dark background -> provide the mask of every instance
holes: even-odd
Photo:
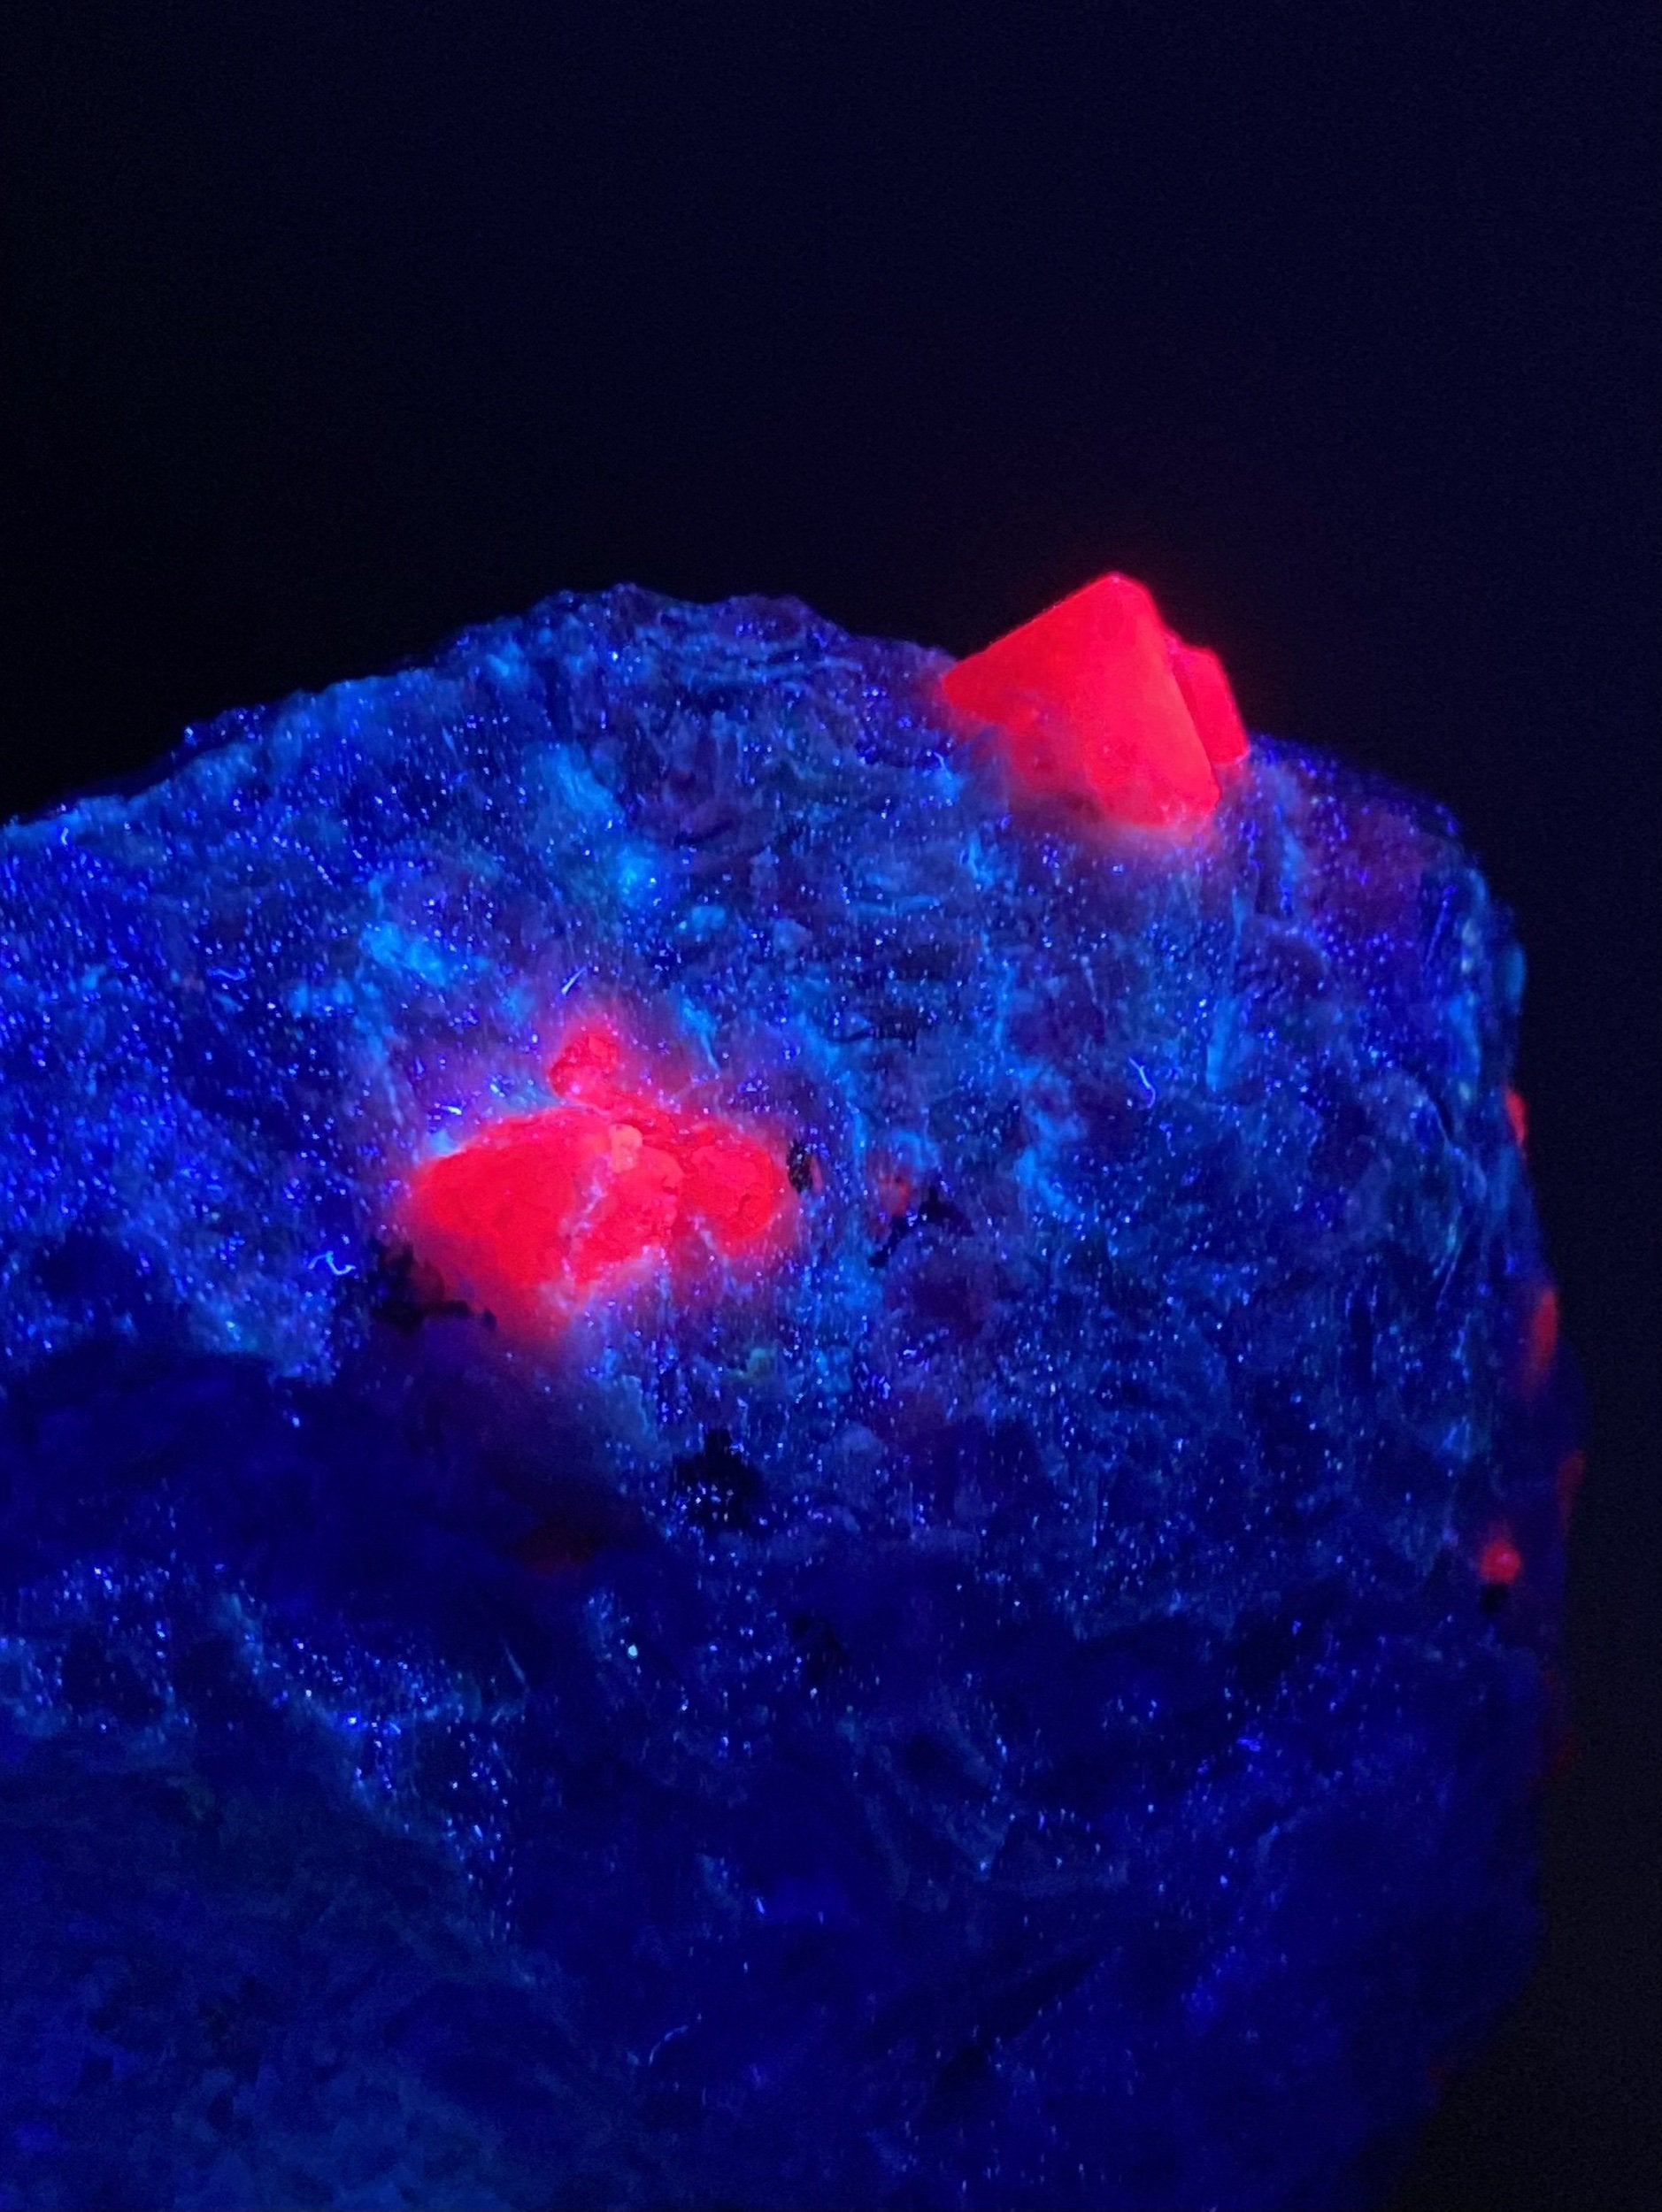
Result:
[[[1648,150],[1661,75],[1650,8],[1193,5],[661,7],[147,0],[100,7],[12,0],[4,15],[9,644],[0,660],[0,810],[21,809],[147,762],[191,718],[377,668],[553,589],[632,580],[691,598],[789,590],[852,628],[968,649],[1110,565],[1144,578],[1177,628],[1221,650],[1250,724],[1376,764],[1449,803],[1517,916],[1532,964],[1521,1069],[1541,1202],[1590,1399],[1590,1472],[1574,1537],[1570,1632],[1582,1756],[1552,1803],[1545,1962],[1489,2057],[1450,2094],[1401,2200],[1415,2211],[1648,2204],[1657,2177],[1658,1639],[1658,808],[1657,195]]]

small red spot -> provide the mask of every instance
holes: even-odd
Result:
[[[1218,772],[1245,757],[1249,742],[1225,672],[1214,653],[1188,645],[1166,628],[1147,588],[1121,574],[1108,573],[958,664],[942,679],[942,693],[952,709],[1003,730],[1006,762],[1018,784],[1033,794],[1064,794],[1086,800],[1107,818],[1143,826],[1189,827],[1210,816],[1220,796]]]
[[[1526,1337],[1522,1385],[1525,1395],[1531,1399],[1538,1395],[1550,1376],[1557,1356],[1560,1321],[1558,1293],[1550,1283],[1540,1290],[1531,1311]]]
[[[572,1027],[547,1070],[550,1088],[568,1100],[603,1106],[618,1094],[618,1079],[623,1059],[623,1043],[616,1031],[602,1019],[585,1019]]]
[[[558,1517],[551,1517],[520,1536],[512,1547],[512,1555],[517,1562],[537,1578],[554,1582],[568,1581],[580,1577],[603,1548],[601,1540],[589,1532],[570,1528]]]
[[[1561,1526],[1566,1532],[1586,1472],[1585,1453],[1578,1448],[1564,1455],[1556,1471],[1556,1491]]]
[[[1509,1586],[1516,1581],[1523,1567],[1523,1559],[1508,1531],[1503,1529],[1488,1538],[1479,1555],[1478,1569],[1481,1580],[1486,1585]]]
[[[906,1169],[896,1167],[880,1167],[873,1175],[873,1188],[879,1208],[885,1217],[899,1217],[909,1212],[916,1194],[916,1187]]]
[[[1527,1104],[1523,1095],[1515,1087],[1508,1087],[1504,1095],[1505,1108],[1515,1141],[1521,1150],[1527,1144],[1528,1118]]]
[[[569,1586],[585,1580],[591,1564],[605,1551],[638,1547],[647,1531],[644,1517],[624,1499],[604,1489],[557,1478],[550,1490],[536,1503],[537,1518],[509,1545],[509,1554],[522,1568],[543,1581]]]
[[[560,1104],[489,1125],[464,1148],[418,1165],[408,1186],[409,1237],[424,1262],[506,1324],[535,1329],[568,1317],[597,1296],[661,1271],[684,1289],[715,1261],[735,1269],[766,1263],[784,1249],[797,1211],[781,1148],[737,1122],[666,1099],[629,1067],[624,1041],[611,1024],[589,1017],[568,1032],[548,1071]]]

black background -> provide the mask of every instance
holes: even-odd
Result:
[[[1541,1202],[1591,1402],[1590,1473],[1575,1533],[1570,1627],[1582,1756],[1551,1811],[1545,1963],[1489,2058],[1450,2094],[1401,2200],[1415,2209],[1647,2204],[1657,2176],[1658,1637],[1658,929],[1657,199],[1648,147],[1660,73],[1650,8],[1360,5],[739,6],[244,0],[12,1],[5,12],[7,644],[0,661],[0,803],[9,811],[140,766],[197,717],[375,669],[553,589],[631,580],[690,598],[789,590],[852,628],[966,650],[1111,565],[1145,579],[1175,627],[1221,650],[1250,724],[1376,764],[1448,802],[1519,919],[1532,965],[1521,1070]]]

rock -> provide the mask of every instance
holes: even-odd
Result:
[[[1167,634],[1138,588],[1112,578],[970,661],[848,636],[792,601],[687,607],[627,588],[465,633],[423,666],[219,718],[142,783],[0,831],[1,1810],[11,2014],[0,2132],[6,2202],[115,2202],[107,2145],[123,2140],[142,2200],[372,2204],[1334,2208],[1377,2199],[1434,2092],[1519,1985],[1534,1943],[1535,1791],[1549,1757],[1569,1395],[1509,1086],[1523,968],[1506,918],[1436,808],[1289,744],[1243,735],[1220,667]]]

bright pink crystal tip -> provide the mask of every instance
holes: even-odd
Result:
[[[1227,675],[1214,653],[1188,645],[1165,626],[1148,589],[1130,578],[1110,572],[958,664],[942,679],[942,694],[957,712],[1000,729],[1008,768],[1019,787],[1033,794],[1066,794],[1085,800],[1113,820],[1143,826],[1189,827],[1209,816],[1220,798],[1219,772],[1244,758],[1250,745]]]

